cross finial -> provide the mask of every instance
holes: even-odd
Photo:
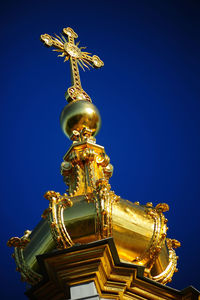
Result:
[[[63,29],[63,33],[59,36],[55,34],[56,38],[47,34],[43,34],[40,36],[41,40],[46,46],[50,47],[52,46],[57,49],[52,50],[62,53],[57,56],[64,57],[64,62],[70,60],[71,71],[72,85],[67,91],[65,96],[68,102],[74,101],[83,100],[91,101],[91,99],[83,89],[81,85],[78,64],[84,71],[84,67],[89,68],[90,67],[95,68],[99,68],[104,65],[103,61],[96,55],[90,56],[90,53],[81,50],[87,47],[78,47],[79,43],[78,41],[75,45],[75,39],[79,37],[74,31],[74,30],[69,27]],[[65,35],[68,39],[66,41]]]

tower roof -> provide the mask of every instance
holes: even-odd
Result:
[[[167,220],[164,214],[170,207],[165,203],[160,203],[155,206],[150,202],[142,205],[138,202],[133,203],[118,196],[112,191],[109,180],[113,173],[113,167],[108,156],[105,152],[104,147],[97,145],[94,137],[100,129],[101,119],[97,108],[91,103],[91,99],[83,89],[81,83],[78,65],[82,68],[90,66],[100,68],[103,64],[99,57],[82,51],[83,47],[78,48],[74,41],[78,36],[70,27],[62,29],[64,35],[53,37],[47,34],[41,35],[41,39],[47,47],[54,46],[56,51],[61,52],[59,56],[64,57],[64,61],[70,60],[72,84],[68,89],[65,97],[69,103],[64,108],[61,115],[61,126],[64,133],[74,142],[66,154],[61,165],[61,173],[67,186],[66,192],[62,196],[59,192],[49,191],[43,196],[49,201],[49,206],[42,214],[43,219],[33,231],[26,231],[22,238],[13,237],[8,242],[8,246],[14,246],[16,251],[14,255],[18,269],[21,273],[22,279],[34,286],[43,280],[45,276],[37,259],[38,254],[44,258],[47,253],[64,249],[73,250],[75,246],[81,244],[90,246],[92,242],[113,238],[120,262],[142,271],[144,277],[163,284],[170,282],[174,273],[177,269],[177,258],[175,249],[181,245],[177,240],[167,238]]]

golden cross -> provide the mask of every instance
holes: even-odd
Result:
[[[102,67],[104,64],[98,56],[94,55],[90,56],[91,53],[85,52],[80,51],[87,47],[82,47],[78,48],[79,42],[75,43],[75,39],[79,37],[74,31],[74,30],[69,27],[63,29],[63,35],[54,37],[47,34],[43,34],[40,36],[41,40],[46,46],[50,47],[52,46],[56,48],[53,51],[61,52],[60,57],[65,57],[64,62],[70,59],[71,73],[72,85],[67,91],[66,96],[65,96],[68,102],[80,100],[84,100],[91,101],[91,99],[83,89],[81,85],[78,64],[84,71],[84,67],[89,68],[89,66],[93,68],[93,67],[98,68]],[[65,36],[69,37],[67,42]]]

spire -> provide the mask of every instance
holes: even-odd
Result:
[[[111,219],[112,204],[119,198],[112,190],[108,182],[113,172],[113,167],[110,163],[110,159],[105,152],[104,147],[97,145],[94,137],[99,130],[101,122],[100,114],[97,108],[91,103],[91,99],[83,89],[81,83],[78,65],[85,71],[84,67],[100,68],[104,65],[103,61],[96,55],[90,56],[90,53],[81,51],[87,47],[78,48],[79,42],[75,44],[75,40],[79,36],[69,27],[63,29],[63,35],[54,37],[47,34],[41,35],[41,39],[44,44],[49,47],[55,47],[54,51],[60,52],[59,57],[64,57],[64,62],[70,60],[70,65],[72,82],[72,86],[67,89],[66,98],[69,103],[64,108],[61,114],[60,119],[61,126],[64,132],[73,142],[73,144],[64,156],[61,166],[61,173],[68,188],[66,193],[71,197],[83,196],[88,203],[93,201],[99,209],[98,234],[98,239],[112,236],[111,222],[107,221]],[[48,191],[44,196],[52,203],[53,198],[57,197],[59,200],[62,196],[57,194],[53,191]],[[100,203],[98,199],[101,192],[104,200]],[[62,246],[66,244],[66,238],[64,241]],[[70,245],[69,240],[66,245]]]
[[[91,103],[91,99],[86,92],[82,89],[78,65],[85,71],[84,67],[89,68],[90,67],[95,68],[99,68],[104,65],[103,61],[96,55],[90,56],[90,53],[81,51],[87,47],[78,47],[79,43],[78,41],[75,45],[75,40],[79,36],[69,27],[63,29],[63,35],[54,37],[47,34],[42,34],[40,37],[42,42],[48,47],[52,46],[56,49],[52,50],[59,52],[59,57],[64,57],[64,62],[70,60],[71,77],[72,81],[72,86],[68,88],[67,92],[65,93],[65,97],[69,104],[65,106],[61,114],[60,121],[63,132],[72,140],[79,139],[81,135],[81,132],[87,128],[88,133],[90,132],[90,136],[95,136],[98,132],[100,128],[101,124],[101,118],[98,109]],[[68,40],[64,37],[66,36]]]

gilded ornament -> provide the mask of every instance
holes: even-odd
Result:
[[[91,131],[93,136],[95,136],[98,132],[101,126],[101,118],[98,109],[91,103],[90,102],[81,100],[82,101],[73,102],[67,105],[66,105],[61,114],[60,119],[61,128],[67,137],[74,139],[74,132],[79,133],[86,128]]]
[[[108,156],[105,152],[104,147],[97,145],[94,137],[99,131],[101,124],[101,119],[97,108],[91,103],[91,99],[83,89],[81,85],[78,65],[83,69],[91,67],[101,68],[104,64],[99,57],[83,51],[84,47],[79,47],[79,42],[75,44],[75,40],[78,36],[73,29],[68,27],[63,29],[63,35],[53,37],[47,34],[41,35],[41,39],[45,45],[49,47],[53,46],[55,51],[59,52],[59,56],[70,61],[72,80],[72,86],[68,88],[66,98],[69,104],[64,107],[60,117],[61,126],[63,131],[73,142],[70,148],[64,156],[61,166],[61,173],[68,189],[63,195],[54,191],[48,191],[44,196],[49,202],[49,207],[43,211],[41,222],[31,235],[28,230],[22,238],[13,237],[8,241],[8,245],[15,247],[15,259],[18,270],[22,273],[22,279],[34,285],[42,279],[36,258],[39,254],[48,253],[56,249],[66,249],[78,244],[86,244],[99,240],[113,237],[121,262],[132,263],[142,266],[146,277],[163,284],[170,282],[173,275],[177,270],[177,257],[174,249],[181,245],[177,240],[167,238],[167,220],[163,213],[169,211],[169,206],[165,203],[159,203],[154,207],[152,201],[142,205],[137,201],[133,203],[119,197],[111,189],[109,180],[113,173],[113,167]],[[128,292],[126,292],[127,284],[131,292],[137,292],[137,287],[131,285],[134,276],[132,268],[126,270],[126,280],[116,272],[117,267],[110,266],[114,274],[106,274],[107,289],[112,291],[112,279],[119,293],[115,290],[117,299],[123,299],[122,294],[128,296]],[[102,253],[103,257],[97,256],[100,260],[109,259],[109,247],[97,247],[98,255]],[[152,299],[149,293],[146,298]],[[97,280],[97,285],[103,284]],[[107,265],[105,260],[103,267]],[[80,260],[77,267],[79,269]],[[108,265],[113,262],[110,260]]]
[[[56,51],[62,53],[57,56],[64,57],[64,61],[70,60],[71,71],[72,77],[72,87],[68,88],[68,90],[66,94],[66,98],[68,102],[82,100],[91,101],[90,97],[87,94],[82,88],[80,78],[78,66],[80,66],[85,72],[85,66],[88,70],[91,67],[99,68],[104,65],[103,61],[96,55],[90,56],[90,53],[83,51],[81,51],[87,47],[78,47],[80,42],[77,42],[75,45],[74,39],[78,38],[78,35],[74,31],[74,30],[69,27],[63,29],[63,35],[60,36],[56,35],[53,37],[47,34],[42,34],[40,38],[45,45],[49,47],[54,46],[52,47],[57,48],[52,51]],[[66,41],[65,35],[68,39]]]
[[[22,249],[26,247],[26,246],[30,241],[29,237],[31,233],[31,231],[30,230],[26,230],[24,233],[24,234],[21,238],[15,237],[10,238],[7,243],[7,246],[12,247],[20,248]]]

